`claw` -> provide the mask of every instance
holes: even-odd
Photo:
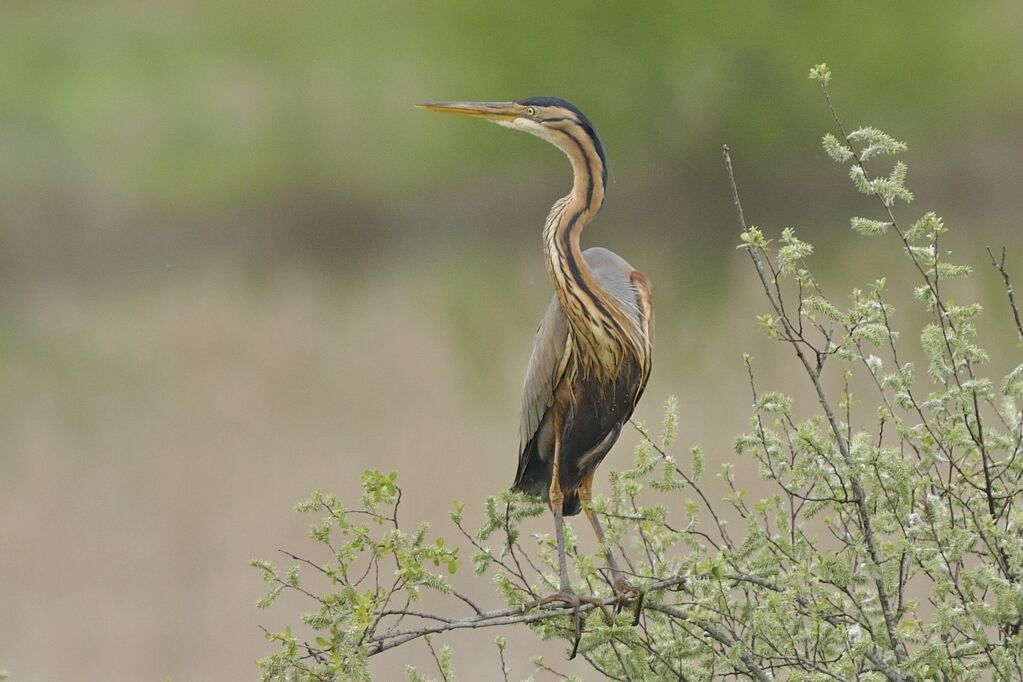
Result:
[[[602,599],[591,596],[580,596],[570,589],[563,589],[550,595],[541,598],[523,607],[525,612],[556,602],[561,603],[573,609],[574,625],[574,636],[572,650],[568,660],[574,659],[577,653],[582,634],[583,619],[579,609],[584,602],[600,609],[608,626],[615,624],[613,619]]]
[[[615,609],[615,613],[620,613],[623,609],[626,602],[631,598],[635,600],[632,626],[638,625],[645,595],[645,591],[640,587],[631,584],[627,582],[622,578],[616,578],[613,583],[613,589],[617,598]]]

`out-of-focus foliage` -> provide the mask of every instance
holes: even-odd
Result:
[[[122,679],[242,678],[264,643],[232,635],[251,626],[251,579],[239,564],[291,520],[272,511],[324,482],[322,471],[395,470],[438,493],[418,509],[421,517],[442,516],[445,500],[462,496],[476,510],[488,493],[506,486],[503,458],[514,449],[515,410],[532,332],[551,294],[537,244],[550,202],[568,187],[568,164],[542,142],[476,122],[438,119],[412,109],[414,101],[460,97],[499,98],[545,93],[570,97],[592,117],[607,144],[614,177],[606,206],[583,240],[615,249],[652,278],[658,307],[658,354],[643,416],[651,418],[661,395],[679,392],[682,436],[705,444],[705,469],[712,474],[738,426],[732,397],[742,391],[742,368],[726,362],[744,348],[760,358],[765,383],[804,398],[777,373],[762,339],[743,336],[751,311],[749,280],[735,264],[734,227],[719,164],[719,143],[732,143],[748,209],[764,226],[799,225],[798,237],[814,244],[816,272],[841,286],[892,270],[901,253],[863,253],[848,217],[880,220],[838,181],[842,175],[806,130],[824,130],[827,113],[813,103],[804,64],[825,59],[842,70],[841,104],[852,128],[871,122],[910,142],[911,185],[918,198],[956,227],[944,242],[975,268],[988,268],[980,244],[1012,243],[1018,232],[1019,115],[1023,98],[1019,2],[723,3],[440,2],[328,0],[293,3],[181,0],[6,0],[0,4],[0,352],[1,525],[0,575],[14,576],[17,589],[1,590],[0,664],[16,678],[63,679],[89,667]],[[998,325],[1002,287],[990,271],[959,284],[991,312],[977,322],[996,364],[1013,342],[990,340],[983,325]],[[438,473],[485,456],[475,497],[464,492],[461,477]],[[892,285],[892,303],[906,316],[925,314]],[[328,484],[348,499],[359,480],[344,476]],[[522,668],[511,636],[508,666]]]
[[[513,3],[312,1],[298,5],[275,2],[129,2],[110,0],[86,3],[6,2],[0,20],[0,198],[37,183],[87,181],[118,197],[130,196],[147,205],[218,205],[308,187],[344,194],[377,196],[492,159],[495,152],[519,159],[537,158],[538,148],[478,130],[423,121],[410,106],[418,100],[449,98],[501,99],[538,94],[565,95],[595,112],[614,159],[671,160],[715,148],[725,138],[754,158],[778,151],[820,118],[801,91],[787,86],[806,64],[823,55],[847,76],[846,101],[900,101],[899,110],[884,112],[887,127],[904,130],[909,123],[922,144],[947,136],[993,135],[1012,125],[1023,100],[1023,71],[1016,30],[1023,19],[1018,3],[901,2],[897,3],[616,3],[522,1]],[[448,140],[466,134],[481,151],[468,160]]]

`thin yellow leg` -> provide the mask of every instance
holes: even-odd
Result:
[[[605,544],[605,535],[598,517],[591,507],[593,474],[592,472],[580,482],[578,493],[582,506],[600,544]],[[624,583],[624,577],[609,546],[606,550],[606,558],[614,581]]]
[[[609,569],[612,575],[612,585],[620,603],[617,608],[621,608],[625,600],[630,593],[636,596],[633,624],[638,624],[644,596],[643,590],[627,582],[619,567],[610,547],[607,547],[605,555]],[[600,544],[605,545],[605,535],[597,515],[591,507],[593,471],[580,482],[578,493],[582,506]]]
[[[563,509],[564,495],[560,485],[560,445],[561,439],[560,428],[556,428],[552,473],[550,488],[550,505],[555,518],[555,527],[559,560],[559,590],[563,593],[571,593],[571,587],[568,572],[564,533]]]
[[[614,622],[602,599],[590,596],[582,597],[575,594],[571,587],[568,572],[564,533],[563,505],[564,495],[560,483],[560,448],[561,444],[560,421],[556,420],[554,456],[552,466],[552,476],[549,491],[551,508],[555,518],[555,527],[559,560],[559,591],[546,597],[541,598],[525,607],[526,611],[555,602],[560,602],[573,609],[575,632],[573,648],[568,660],[575,658],[581,640],[583,620],[580,610],[581,603],[590,603],[602,612],[606,623],[611,626]]]

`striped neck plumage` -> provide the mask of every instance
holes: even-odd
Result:
[[[582,368],[585,372],[601,374],[609,373],[619,365],[626,350],[621,340],[630,338],[627,317],[615,300],[601,286],[583,257],[579,243],[582,230],[596,215],[603,201],[605,177],[603,163],[591,138],[577,129],[564,132],[564,137],[553,141],[571,160],[574,172],[572,192],[555,203],[545,225],[544,238],[547,269],[557,296],[572,329],[574,342],[583,347],[581,357],[587,364]]]

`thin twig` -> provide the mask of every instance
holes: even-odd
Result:
[[[992,264],[1002,277],[1004,283],[1009,305],[1013,315],[1019,337],[1019,341],[1023,342],[1023,322],[1020,311],[1015,299],[1014,290],[1007,270],[1005,266],[1006,254],[1006,248],[1004,245],[1001,250],[1001,257],[1000,261],[996,261],[995,257],[990,248],[986,248]]]

